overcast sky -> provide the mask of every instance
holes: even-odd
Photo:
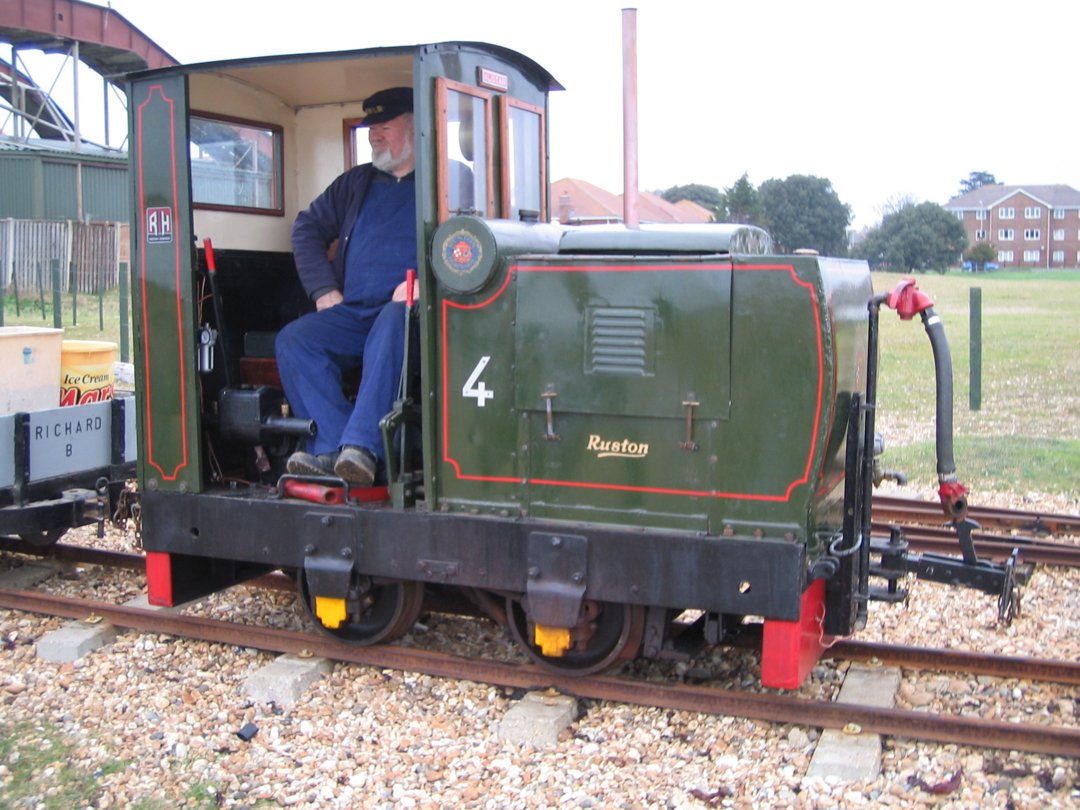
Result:
[[[483,40],[516,49],[546,67],[566,89],[551,101],[551,178],[578,177],[617,193],[622,191],[621,8],[637,7],[639,106],[639,187],[650,191],[693,182],[728,188],[746,171],[752,184],[802,173],[830,179],[841,200],[851,205],[858,229],[878,223],[882,207],[902,196],[945,203],[971,171],[988,171],[1007,184],[1080,184],[1077,35],[1080,30],[1080,4],[1074,0],[1030,0],[1019,5],[991,0],[834,1],[756,0],[718,2],[675,0],[551,0],[526,3],[515,0],[310,0],[261,3],[232,0],[112,0],[112,7],[182,63],[247,56],[463,40]]]

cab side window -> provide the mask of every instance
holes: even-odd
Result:
[[[445,79],[439,79],[437,83],[437,178],[439,193],[439,222],[455,214],[495,215],[492,164],[493,153],[491,96],[488,92]]]
[[[189,119],[190,135],[189,147],[191,171],[192,201],[195,207],[222,210],[238,210],[250,213],[283,215],[282,129],[275,125],[192,111]]]
[[[547,220],[546,179],[546,161],[544,137],[544,114],[542,109],[505,95],[501,100],[500,115],[501,138],[505,155],[502,168],[502,217],[512,219],[530,219]]]

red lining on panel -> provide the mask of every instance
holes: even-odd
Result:
[[[166,95],[161,85],[152,85],[148,90],[146,99],[137,107],[137,132],[139,215],[138,229],[144,228],[147,205],[144,184],[143,118],[144,110],[151,102],[156,93],[167,106],[171,123],[169,129],[170,135],[172,182],[171,207],[174,227],[173,240],[175,279],[177,346],[183,347],[183,304],[180,292],[180,256],[181,236],[175,229],[179,216],[175,132],[175,103]],[[142,302],[144,382],[147,405],[145,409],[146,427],[147,463],[156,468],[164,480],[176,480],[180,470],[187,466],[187,442],[186,379],[182,353],[179,362],[181,460],[169,475],[154,458],[153,397],[150,370],[150,323],[147,306],[146,242],[140,251],[140,278]]]
[[[796,487],[809,482],[817,441],[817,426],[821,418],[824,381],[824,353],[820,314],[813,285],[798,278],[791,264],[733,266],[729,264],[695,264],[691,265],[665,265],[545,266],[511,265],[501,287],[483,301],[467,305],[443,300],[441,329],[442,345],[442,431],[443,461],[453,468],[458,480],[484,481],[502,483],[530,483],[538,485],[598,489],[711,498],[787,502]],[[745,271],[786,271],[794,283],[807,289],[815,323],[818,376],[814,419],[811,428],[811,441],[802,477],[792,480],[783,494],[722,492],[633,486],[592,482],[533,479],[520,479],[515,477],[475,475],[463,472],[459,463],[452,455],[449,445],[450,430],[449,417],[449,383],[448,314],[450,310],[473,310],[485,308],[504,294],[516,272],[709,272],[722,270]]]

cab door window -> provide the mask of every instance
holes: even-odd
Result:
[[[502,218],[531,220],[547,221],[546,178],[546,161],[544,137],[544,109],[507,96],[502,98],[500,113],[501,142],[506,153],[502,173]]]
[[[436,119],[437,154],[438,219],[441,223],[450,216],[460,214],[473,214],[490,217],[495,215],[492,157],[492,127],[491,94],[441,77],[437,82],[438,113]]]

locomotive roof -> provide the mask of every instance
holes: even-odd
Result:
[[[667,253],[712,254],[732,253],[745,254],[761,254],[771,252],[773,248],[771,238],[765,230],[753,226],[737,224],[702,224],[692,225],[644,224],[634,230],[621,225],[578,226],[564,231],[559,243],[559,253]]]
[[[349,91],[355,78],[348,70],[338,70],[335,77],[328,77],[326,67],[333,62],[369,61],[364,71],[374,71],[384,77],[383,86],[394,84],[409,86],[413,84],[413,58],[420,55],[469,51],[488,54],[502,62],[513,65],[534,78],[540,87],[548,91],[564,89],[547,70],[531,59],[513,50],[489,43],[468,41],[447,42],[351,50],[251,57],[180,65],[129,73],[127,79],[140,79],[155,76],[183,75],[199,73],[215,73],[228,76],[266,90],[290,106],[301,107],[338,102],[351,96]]]

